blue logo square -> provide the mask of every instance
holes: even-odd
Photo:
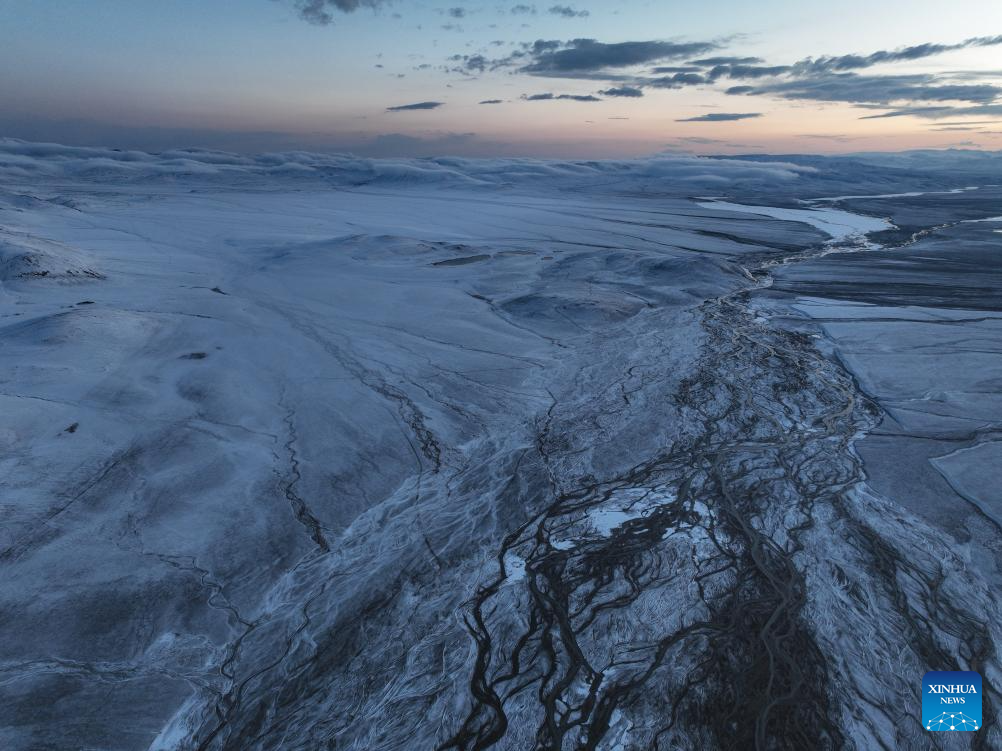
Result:
[[[965,672],[929,671],[923,678],[922,722],[924,727],[930,731],[976,731],[982,727],[982,678],[977,672]]]

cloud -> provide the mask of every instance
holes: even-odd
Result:
[[[682,87],[708,83],[708,79],[701,74],[697,73],[680,72],[673,75],[654,79],[644,79],[643,85],[664,89],[677,89]]]
[[[675,120],[677,122],[728,122],[761,117],[763,113],[708,113],[708,114],[682,119]]]
[[[556,95],[552,93],[542,93],[533,95],[523,95],[521,98],[527,101],[541,101],[570,100],[580,102],[598,102],[603,100],[592,95],[580,95],[564,94]]]
[[[430,101],[388,107],[387,112],[415,111],[424,110],[432,110],[444,106],[444,102]]]
[[[711,66],[701,67],[697,65],[675,66],[657,66],[650,71],[655,74],[672,74],[654,78],[633,78],[632,82],[634,86],[667,89],[679,89],[684,87],[711,84],[723,78],[749,79],[774,78],[787,73],[791,70],[791,66],[784,65],[770,66],[753,65],[742,63],[716,63],[721,60],[758,60],[758,58],[715,57],[691,62],[708,63],[715,63]],[[754,89],[750,86],[733,93],[753,93]]]
[[[295,5],[301,17],[310,23],[317,25],[328,25],[332,23],[336,12],[349,13],[364,7],[375,8],[387,4],[393,0],[295,0]]]
[[[483,100],[478,103],[484,105],[488,105],[499,104],[503,103],[503,100],[497,99],[486,99],[488,100]]]
[[[76,179],[114,183],[170,180],[171,184],[233,184],[234,180],[258,182],[263,185],[337,184],[348,185],[453,185],[471,188],[515,184],[584,190],[608,190],[605,178],[612,176],[621,184],[639,189],[649,185],[683,194],[716,186],[745,187],[790,183],[817,173],[816,168],[783,161],[760,163],[741,160],[687,156],[661,156],[647,159],[562,161],[537,159],[397,158],[373,158],[299,151],[245,155],[203,150],[177,150],[160,154],[33,143],[0,138],[0,178],[65,181]],[[387,134],[373,139],[370,151],[390,155],[403,152],[470,148],[474,135],[445,133],[421,139],[401,134]]]
[[[459,65],[446,69],[451,72],[458,72],[470,75],[477,73],[482,73],[487,69],[493,65],[483,54],[465,55],[456,54],[447,59],[451,62],[458,62]]]
[[[465,8],[459,7],[452,7],[447,10],[448,15],[454,18],[460,19],[465,17],[467,12]]]
[[[537,13],[535,6],[524,4],[519,4],[514,6],[510,9],[509,13],[513,15],[534,15]]]
[[[636,98],[643,97],[644,95],[643,91],[639,88],[628,86],[620,86],[599,91],[600,94],[611,97],[630,98]]]
[[[762,58],[754,57],[719,56],[688,61],[691,66],[706,67],[711,67],[719,65],[751,65],[764,62]]]
[[[660,66],[653,68],[651,72],[655,74],[686,73],[698,73],[703,69],[699,66],[693,65],[687,65],[683,66]]]
[[[791,71],[793,67],[786,65],[765,66],[738,64],[723,64],[714,66],[706,73],[706,77],[713,82],[721,78],[755,79],[780,76]]]
[[[549,7],[548,13],[566,18],[580,18],[587,17],[591,14],[586,10],[577,10],[569,6],[563,5],[556,5]]]
[[[982,47],[1002,45],[1002,35],[990,37],[974,37],[955,44],[945,44],[927,43],[891,50],[882,50],[866,55],[825,56],[816,59],[808,58],[795,64],[794,68],[798,74],[806,74],[835,71],[846,71],[871,67],[877,64],[915,60],[971,47]]]
[[[880,64],[916,60],[959,49],[1002,45],[1002,35],[971,38],[955,44],[928,43],[892,50],[882,50],[866,55],[855,54],[803,59],[791,65],[767,65],[761,58],[723,55],[692,59],[682,66],[659,66],[652,69],[653,74],[671,74],[660,78],[634,78],[630,86],[673,89],[715,83],[723,79],[734,79],[752,82],[764,79],[759,85],[747,83],[727,88],[725,92],[732,95],[769,95],[786,99],[825,102],[844,102],[861,106],[921,105],[925,102],[966,102],[977,105],[989,105],[1002,96],[1002,87],[996,86],[992,72],[929,73],[905,75],[860,74],[852,71]]]
[[[879,119],[906,116],[914,116],[934,118],[952,116],[953,108],[948,106],[926,106],[924,107],[910,107],[902,108],[879,114],[863,116],[859,119]]]
[[[979,103],[993,102],[1002,92],[1002,88],[988,84],[941,84],[936,76],[925,74],[886,76],[863,75],[852,73],[810,75],[805,78],[776,82],[755,87],[743,93],[758,94],[769,94],[787,99],[854,103],[887,104],[897,102],[960,101]]]
[[[994,80],[1002,78],[1002,69],[996,69],[992,70],[953,70],[945,72],[942,75],[952,80],[963,80],[967,81],[980,80]]]
[[[1002,117],[1002,103],[997,104],[987,104],[976,106],[957,107],[949,106],[927,106],[899,108],[879,114],[866,116],[859,119],[875,119],[911,116],[929,119],[939,119],[962,116]]]
[[[940,118],[964,112],[990,114],[995,102],[1002,96],[1002,88],[971,74],[957,75],[947,73],[883,74],[866,74],[853,72],[880,64],[917,60],[959,49],[1002,45],[1002,35],[971,38],[955,44],[928,43],[891,50],[882,50],[866,55],[848,55],[807,58],[788,66],[772,66],[720,63],[704,73],[706,78],[714,81],[724,78],[752,80],[762,78],[774,80],[755,85],[744,84],[727,88],[724,93],[735,95],[767,95],[790,100],[850,103],[861,107],[887,108],[897,105],[894,111],[867,116],[863,119],[905,116]],[[962,108],[944,103],[963,102],[968,105]],[[718,58],[707,58],[699,62],[715,62]]]
[[[548,40],[538,40],[528,49],[533,61],[520,70],[534,75],[569,76],[585,73],[593,73],[608,69],[622,68],[673,59],[680,59],[716,49],[719,45],[715,42],[632,41],[606,44],[593,39],[577,39],[567,42]]]

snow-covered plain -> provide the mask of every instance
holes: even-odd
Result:
[[[1000,389],[987,379],[949,401],[953,419],[980,422],[966,437],[948,426],[902,422],[894,399],[933,399],[939,370],[882,388],[924,356],[909,333],[880,339],[897,359],[874,360],[859,324],[872,312],[888,330],[927,322],[897,322],[893,301],[852,301],[835,287],[841,247],[858,252],[860,237],[904,226],[886,211],[798,210],[767,205],[802,180],[805,198],[832,187],[816,164],[687,158],[585,163],[447,160],[381,162],[303,154],[245,157],[197,151],[158,155],[0,141],[0,481],[3,521],[0,531],[0,743],[4,748],[197,749],[750,748],[933,747],[911,698],[926,669],[979,669],[988,687],[984,735],[997,744],[998,539],[992,520],[996,415],[975,416],[974,390],[996,400]],[[953,446],[921,458],[922,468],[958,489],[937,511],[965,517],[952,527],[883,477],[886,455],[867,463],[869,434],[892,434],[885,416]],[[931,177],[917,174],[887,200],[914,201]],[[978,351],[1000,343],[998,329],[977,328]],[[963,232],[994,239],[991,226],[966,223]],[[989,355],[967,367],[995,372]],[[710,190],[730,200],[692,201]]]

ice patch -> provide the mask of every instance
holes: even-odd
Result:
[[[507,552],[504,557],[504,565],[506,576],[504,584],[513,584],[525,579],[526,571],[526,567],[525,560],[511,552]]]
[[[646,488],[629,488],[614,492],[605,503],[599,506],[589,509],[581,520],[582,534],[568,539],[550,539],[550,546],[558,550],[570,550],[582,541],[596,537],[607,538],[628,522],[648,515],[661,506],[676,501],[675,493],[668,491],[657,491]]]
[[[656,492],[643,488],[635,488],[617,492],[609,500],[608,505],[591,509],[587,514],[586,519],[596,533],[603,537],[608,537],[616,530],[630,521],[647,515],[660,506],[676,501],[675,493],[668,492]]]
[[[700,207],[721,209],[738,212],[760,215],[782,220],[804,223],[814,227],[829,235],[834,241],[841,241],[853,237],[862,237],[869,233],[893,228],[892,224],[885,219],[856,214],[836,209],[791,209],[778,207],[746,205],[721,201],[699,202]]]
[[[858,195],[849,195],[811,199],[811,202],[828,202],[857,199],[877,199],[884,198],[917,197],[927,195],[938,195],[955,194],[970,191],[977,190],[979,186],[969,186],[943,191],[921,191],[905,192],[882,194]]]

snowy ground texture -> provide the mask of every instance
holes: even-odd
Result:
[[[304,154],[246,157],[207,152],[152,154],[0,141],[0,748],[208,750],[284,749],[961,749],[1002,747],[1002,575],[1002,196],[1000,156],[967,153],[587,162],[433,160],[384,162]],[[976,670],[984,676],[984,727],[976,733],[927,733],[921,726],[920,680],[927,670]]]

